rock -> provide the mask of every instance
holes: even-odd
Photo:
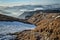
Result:
[[[31,23],[36,25],[36,28],[32,30],[25,31],[18,33],[17,38],[16,36],[16,40],[60,40],[60,13],[41,13],[43,14],[38,13],[36,14],[34,14],[30,19],[26,20]]]

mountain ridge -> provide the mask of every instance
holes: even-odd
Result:
[[[31,24],[24,19],[21,19],[9,16],[8,16],[1,14],[0,15],[0,21],[7,21],[8,23],[8,21],[12,22],[16,21],[26,23]]]

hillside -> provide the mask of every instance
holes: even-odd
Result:
[[[25,23],[29,23],[24,19],[21,19],[9,16],[8,16],[1,14],[0,15],[0,21],[10,21],[11,22],[16,21]]]
[[[20,32],[14,34],[17,35],[16,40],[60,40],[60,13],[36,13],[38,14],[34,14],[29,20],[28,18],[28,22],[29,22],[36,25],[36,28],[32,30],[27,30],[29,31],[25,30],[27,31],[23,31],[19,33]]]

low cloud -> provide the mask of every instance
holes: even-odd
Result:
[[[39,3],[33,2],[28,3],[30,2],[24,3],[23,1],[22,3],[18,2],[14,2],[12,3],[0,3],[0,6],[9,6],[10,7],[15,6],[26,5],[39,5]]]

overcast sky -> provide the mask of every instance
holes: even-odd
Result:
[[[12,6],[25,5],[41,5],[54,4],[60,4],[60,0],[0,0],[0,6]]]

